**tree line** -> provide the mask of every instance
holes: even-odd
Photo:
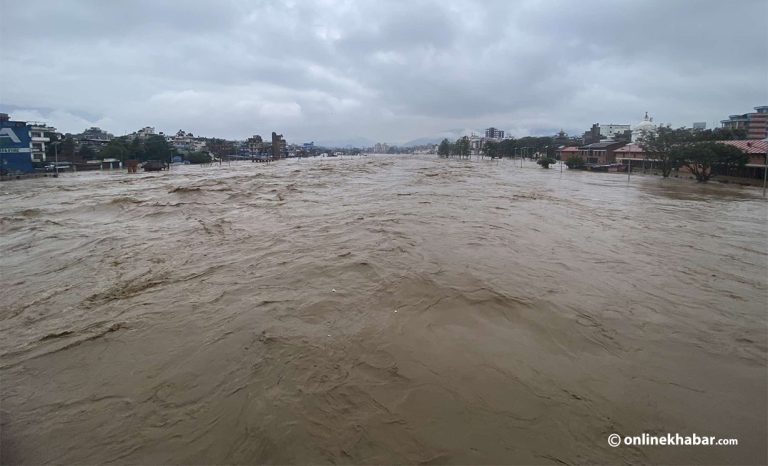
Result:
[[[481,155],[493,158],[523,156],[533,157],[544,156],[553,158],[558,146],[555,142],[555,138],[547,136],[541,137],[534,137],[528,136],[519,139],[511,138],[504,139],[501,141],[489,140],[485,140],[480,149]],[[464,136],[451,143],[446,137],[438,146],[438,155],[442,157],[448,157],[452,156],[463,157],[469,157],[471,150],[470,140],[468,136]]]

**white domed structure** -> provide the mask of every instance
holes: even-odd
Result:
[[[644,118],[641,122],[636,125],[632,131],[632,142],[638,142],[641,138],[647,134],[656,132],[657,126],[653,123],[653,119],[649,117],[647,111]]]

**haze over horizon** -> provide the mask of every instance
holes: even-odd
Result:
[[[92,1],[16,2],[2,0],[0,109],[16,119],[45,121],[64,132],[79,132],[92,125],[120,135],[148,125],[169,133],[182,129],[201,135],[240,139],[277,130],[291,142],[361,140],[401,143],[418,138],[447,136],[459,128],[478,130],[492,125],[514,136],[548,135],[561,128],[576,136],[596,123],[636,124],[647,110],[659,122],[686,127],[703,120],[710,127],[731,114],[750,112],[756,105],[768,105],[768,35],[765,31],[768,3],[759,0],[735,2],[591,1],[578,2],[488,1],[425,1],[385,2],[320,0],[311,2],[207,2],[137,1],[116,3]]]

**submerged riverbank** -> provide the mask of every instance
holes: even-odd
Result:
[[[206,169],[194,166],[159,174],[90,173],[4,184],[0,209],[3,259],[0,352],[3,463],[568,463],[766,463],[766,390],[767,209],[758,189],[636,177],[539,169],[534,163],[446,160],[425,156],[371,157],[346,160],[292,160],[270,165],[244,163]],[[740,439],[737,447],[608,447],[607,438],[613,432],[623,435],[693,433]]]

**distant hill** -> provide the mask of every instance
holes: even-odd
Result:
[[[408,147],[426,145],[435,144],[439,144],[443,138],[437,137],[423,137],[406,142],[402,144],[402,147]]]
[[[320,140],[315,141],[315,145],[318,146],[330,148],[362,148],[374,146],[375,142],[365,137],[351,137],[353,138]]]
[[[463,136],[469,136],[474,132],[475,134],[482,135],[483,133],[478,130],[467,128],[462,129],[451,129],[439,132],[439,133],[428,136],[415,139],[402,144],[403,147],[418,146],[428,144],[439,144],[443,139],[447,139],[452,142]]]

